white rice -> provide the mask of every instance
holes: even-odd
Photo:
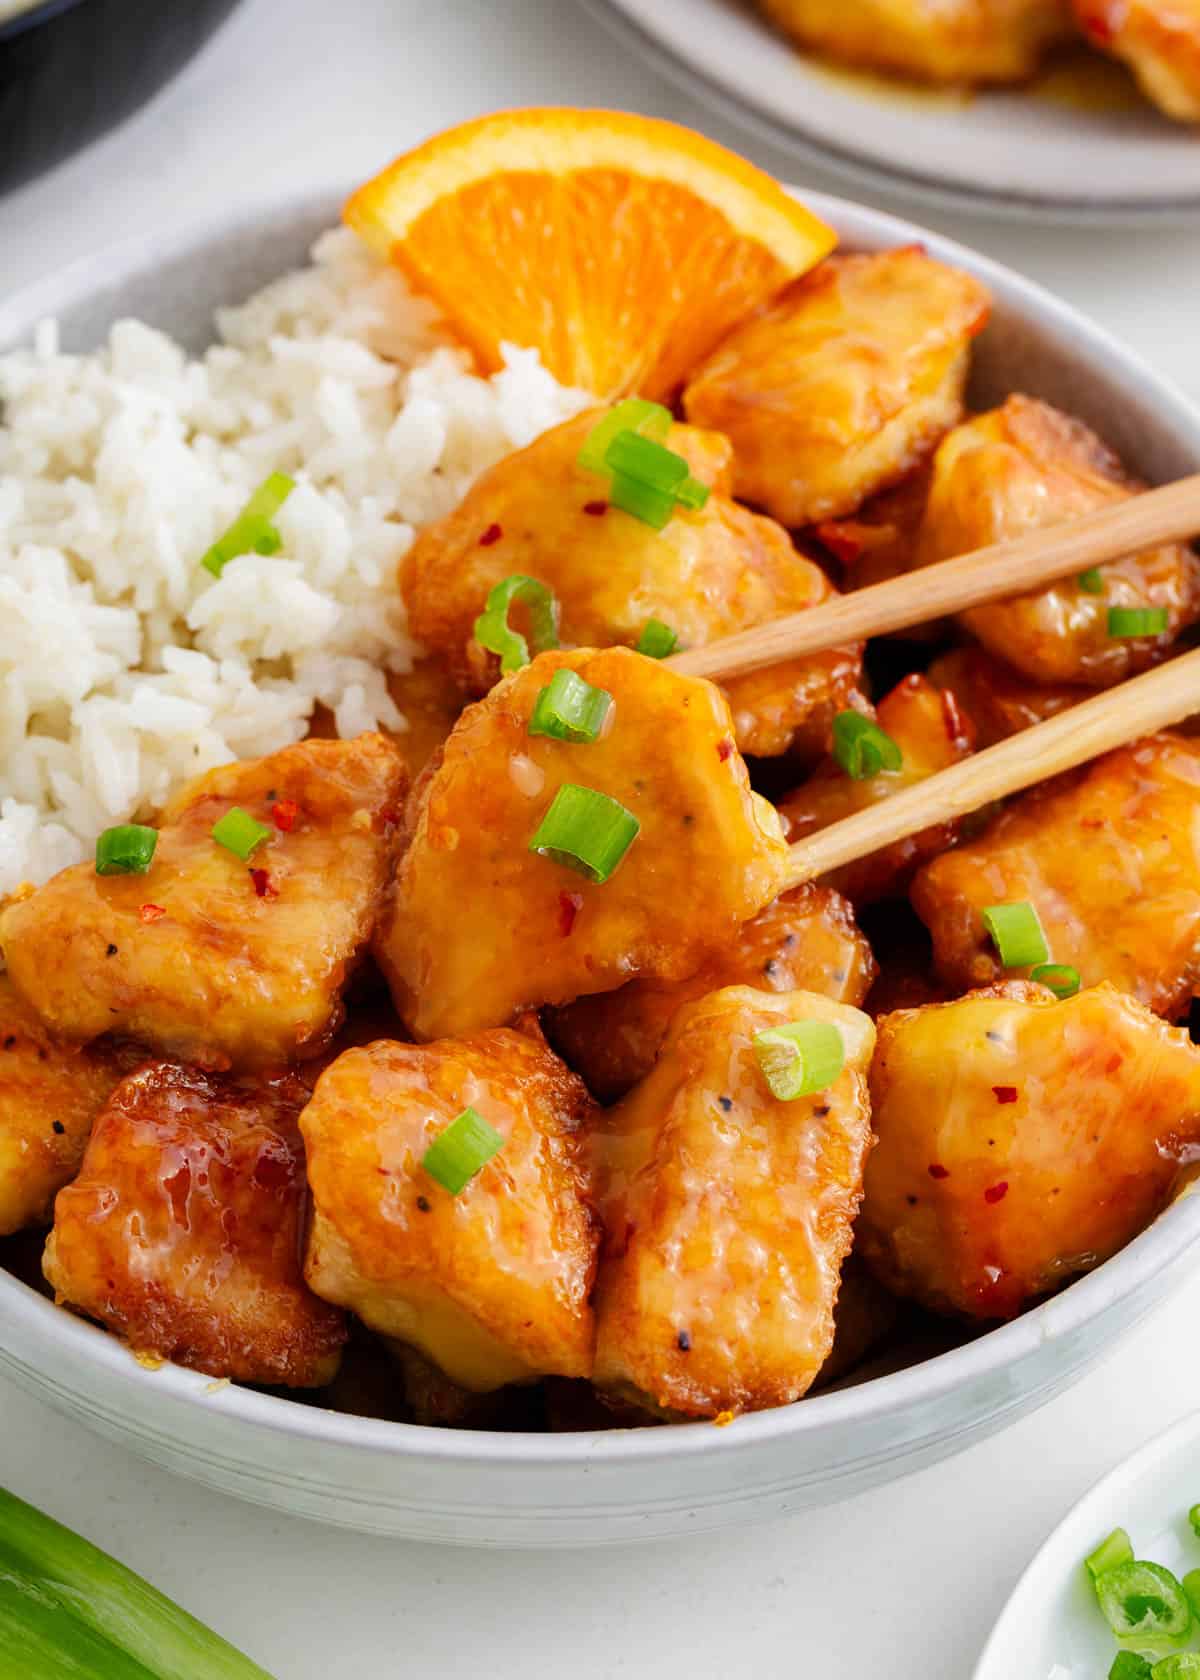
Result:
[[[505,369],[484,380],[439,331],[430,309],[346,230],[336,230],[316,242],[312,266],[283,278],[217,319],[220,341],[195,361],[165,335],[134,320],[119,321],[94,355],[63,355],[52,321],[40,325],[32,348],[0,356],[0,895],[90,855],[97,833],[111,824],[152,814],[184,779],[230,759],[270,752],[302,737],[317,702],[332,708],[341,734],[404,726],[387,690],[386,671],[407,671],[413,658],[395,573],[418,525],[451,509],[481,470],[587,404],[586,396],[558,385],[532,352],[507,347]],[[277,554],[236,558],[216,580],[198,562],[267,474],[278,468],[298,481],[276,520],[284,544]]]

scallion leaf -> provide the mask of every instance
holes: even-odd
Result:
[[[530,850],[586,876],[592,883],[601,884],[608,880],[621,861],[640,830],[639,820],[621,804],[598,790],[567,783],[560,787],[529,844]]]
[[[655,618],[650,618],[644,626],[635,645],[635,651],[650,658],[661,659],[668,657],[675,652],[678,646],[678,635],[667,624]]]
[[[1109,1671],[1108,1680],[1149,1680],[1152,1673],[1150,1662],[1137,1652],[1123,1651],[1118,1653]]]
[[[706,505],[711,493],[710,487],[689,475],[674,491],[676,502],[691,511],[701,510]]]
[[[295,481],[283,472],[272,472],[253,493],[233,522],[202,557],[200,564],[216,577],[220,577],[226,564],[241,555],[252,553],[270,555],[280,548],[282,540],[272,521],[295,487]]]
[[[213,825],[211,833],[213,840],[247,862],[255,850],[273,835],[273,828],[259,822],[240,807],[233,806]]]
[[[661,440],[669,434],[672,418],[670,411],[662,405],[640,398],[628,398],[618,403],[592,427],[577,457],[577,464],[585,470],[599,474],[609,472],[605,459],[611,441],[622,431],[631,431],[644,437]]]
[[[982,913],[983,922],[996,947],[1002,963],[1008,969],[1048,963],[1049,951],[1036,909],[1031,903],[1023,902],[994,905],[985,908]]]
[[[148,871],[156,849],[158,834],[154,828],[138,824],[124,824],[107,829],[99,835],[96,843],[95,862],[96,873],[100,875],[127,874],[143,874]]]
[[[541,653],[558,647],[559,608],[555,595],[543,582],[521,574],[513,574],[497,583],[489,594],[484,612],[474,622],[474,638],[486,650],[499,655],[503,674],[510,672],[530,662],[529,646],[524,636],[509,627],[508,616],[512,604],[518,600],[529,607],[531,636],[535,652]]]
[[[686,459],[653,439],[624,428],[614,436],[605,453],[605,467],[616,476],[631,478],[648,488],[673,493],[687,479],[689,471]]]
[[[1192,1652],[1175,1652],[1158,1659],[1149,1670],[1150,1680],[1200,1680],[1200,1654]]]
[[[612,695],[607,690],[593,686],[569,669],[559,669],[537,696],[528,727],[528,734],[546,736],[573,743],[592,743],[598,739],[612,704]]]
[[[675,498],[671,492],[654,488],[622,474],[615,474],[610,485],[609,498],[611,505],[629,514],[655,530],[662,530],[674,515],[676,504]]]
[[[474,1108],[468,1106],[444,1129],[426,1151],[421,1162],[424,1171],[452,1196],[457,1196],[490,1159],[503,1147],[504,1138],[480,1116]]]
[[[836,714],[832,728],[834,759],[852,779],[863,780],[885,771],[898,771],[903,765],[902,752],[897,743],[872,720],[852,708]]]
[[[1134,638],[1158,636],[1168,630],[1168,612],[1166,607],[1109,607],[1107,615],[1107,632],[1110,638]]]
[[[1104,590],[1104,581],[1102,573],[1098,567],[1094,566],[1077,575],[1077,585],[1082,592],[1093,595],[1101,595]]]
[[[1122,1528],[1115,1528],[1085,1560],[1085,1567],[1093,1580],[1109,1569],[1134,1560],[1134,1552],[1128,1533]]]
[[[1030,980],[1042,984],[1052,991],[1061,1000],[1071,997],[1080,990],[1081,978],[1078,969],[1072,965],[1049,963],[1041,963],[1034,967],[1029,976]]]
[[[1188,1521],[1194,1535],[1200,1539],[1200,1504],[1195,1504],[1188,1510]]]
[[[1187,1572],[1182,1578],[1181,1584],[1192,1608],[1194,1617],[1200,1618],[1200,1568]]]
[[[1155,1563],[1140,1560],[1124,1562],[1095,1576],[1093,1585],[1102,1612],[1117,1638],[1182,1639],[1187,1633],[1192,1623],[1192,1612],[1181,1583],[1167,1568]]]
[[[772,1094],[781,1101],[789,1101],[827,1089],[841,1073],[845,1060],[844,1042],[839,1028],[831,1022],[805,1020],[761,1031],[754,1036],[753,1046],[757,1060]]]

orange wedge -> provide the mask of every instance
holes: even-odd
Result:
[[[489,372],[499,366],[502,343],[536,348],[555,377],[607,399],[635,391],[653,398],[668,397],[726,332],[834,248],[836,234],[759,169],[694,132],[659,119],[594,110],[536,109],[497,113],[449,130],[404,155],[359,189],[346,204],[344,218],[373,248],[402,267],[416,287],[436,301],[449,323]]]

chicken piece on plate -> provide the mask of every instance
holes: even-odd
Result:
[[[1069,0],[757,0],[761,10],[801,47],[854,66],[930,82],[955,84],[1020,82],[1034,74],[1047,50],[1072,35]]]
[[[1076,19],[1091,44],[1128,64],[1146,95],[1166,114],[1182,122],[1200,123],[1200,0],[1073,0]]]
[[[262,759],[221,766],[186,786],[164,811],[153,858],[146,873],[100,875],[91,862],[66,869],[0,915],[0,940],[14,985],[49,1027],[67,1038],[87,1041],[106,1033],[123,1034],[203,1067],[259,1069],[318,1054],[341,1023],[341,992],[366,946],[391,867],[406,773],[396,749],[380,735],[365,735],[350,741],[309,740]],[[271,830],[246,860],[213,838],[214,825],[236,806]]]
[[[916,673],[904,678],[880,703],[876,715],[879,726],[894,740],[904,756],[900,769],[855,780],[832,757],[824,762],[805,783],[786,798],[779,807],[787,838],[793,842],[913,785],[968,756],[973,748],[973,728],[950,690],[940,690]],[[960,824],[945,821],[832,872],[827,882],[857,905],[903,893],[917,865],[954,845]]]
[[[1200,1139],[1200,1051],[1188,1037],[1106,983],[1059,1002],[1041,986],[1014,981],[949,1002],[882,1017],[870,1084],[877,1144],[868,1163],[857,1247],[887,1287],[932,1309],[982,1319],[1007,1317],[1111,1256],[1141,1231],[1165,1204],[1179,1166]]]
[[[77,1173],[94,1119],[130,1065],[127,1053],[57,1044],[5,975],[0,973],[0,1237],[49,1222],[55,1193]]]
[[[734,493],[791,527],[838,519],[914,470],[962,415],[970,340],[987,322],[989,293],[973,276],[929,258],[919,247],[908,247],[875,254],[834,255],[789,288],[775,304],[730,334],[693,376],[683,394],[688,420],[727,434],[734,449]]]
[[[550,1039],[600,1100],[610,1102],[623,1095],[650,1071],[662,1046],[672,1017],[681,1006],[724,987],[745,985],[771,992],[813,991],[854,1007],[863,1001],[877,970],[868,942],[856,925],[850,905],[832,889],[809,883],[782,895],[734,934],[727,945],[697,972],[683,981],[633,980],[619,990],[585,997],[549,1014]]]
[[[299,1264],[306,1198],[304,1154],[296,1118],[310,1094],[307,1085],[289,1074],[272,1079],[218,1075],[163,1062],[145,1065],[119,1085],[95,1125],[78,1178],[59,1193],[43,1268],[60,1302],[98,1320],[136,1351],[236,1381],[303,1387],[321,1387],[335,1376],[346,1333],[344,1315],[306,1289]]]
[[[924,565],[1022,535],[1129,497],[1140,487],[1102,441],[1081,422],[1035,399],[1013,394],[1002,406],[957,427],[939,447],[918,546],[918,563]],[[1038,683],[1107,687],[1161,659],[1181,630],[1200,616],[1200,559],[1188,546],[1173,544],[1112,562],[1099,569],[1100,592],[1089,592],[1076,576],[1015,597],[968,609],[960,616],[962,625],[990,651]],[[1165,607],[1168,629],[1159,636],[1123,637],[1109,634],[1108,613],[1111,607]]]
[[[985,748],[1055,715],[1087,697],[1087,691],[1068,683],[1035,683],[976,644],[971,644],[951,650],[933,661],[926,670],[927,679],[941,689],[950,690],[975,729],[977,748]]]
[[[1036,908],[1053,962],[1077,967],[1085,987],[1107,980],[1168,1019],[1186,1009],[1200,973],[1200,743],[1160,733],[1098,759],[1082,771],[1030,791],[1014,801],[976,839],[927,863],[914,879],[911,901],[932,935],[939,974],[958,990],[993,983],[1005,973],[981,919],[986,907],[1027,901]]]
[[[750,789],[746,768],[734,745],[728,706],[716,688],[626,649],[543,654],[505,679],[462,716],[438,763],[410,801],[410,839],[382,914],[375,949],[402,1019],[417,1039],[454,1036],[510,1021],[519,1010],[613,989],[640,974],[682,980],[727,946],[741,925],[778,894],[787,857],[775,811]],[[641,827],[602,884],[530,846],[557,797],[556,824],[564,801],[588,803],[590,794],[602,795],[599,813],[582,812],[579,843],[588,850],[593,822],[614,819],[613,800]],[[572,743],[529,731],[537,697],[557,671],[573,672],[612,701],[598,740]]]
[[[579,466],[576,457],[602,411],[592,410],[551,430],[483,475],[454,512],[422,531],[403,563],[402,582],[413,635],[441,656],[474,693],[488,689],[498,674],[497,660],[473,643],[473,627],[493,587],[512,574],[531,576],[551,588],[560,606],[560,636],[565,646],[634,645],[652,618],[670,626],[683,647],[694,647],[826,600],[834,591],[820,568],[797,552],[785,530],[728,499],[729,446],[725,438],[675,424],[665,444],[688,460],[694,476],[714,488],[703,510],[679,510],[661,531],[608,504],[608,480]],[[732,680],[728,688],[741,751],[767,756],[795,745],[809,754],[822,748],[832,715],[854,694],[861,667],[861,647],[855,643]]]
[[[421,1046],[383,1041],[348,1052],[323,1073],[302,1119],[313,1205],[304,1272],[317,1294],[351,1310],[374,1331],[409,1343],[464,1389],[483,1392],[550,1373],[584,1377],[591,1372],[595,1326],[589,1304],[600,1228],[592,1210],[583,1133],[592,1104],[582,1083],[553,1055],[533,1026],[527,1031],[501,1029]],[[421,1164],[429,1147],[469,1107],[503,1138],[503,1145],[457,1195],[449,1193]]]
[[[597,1280],[596,1385],[620,1398],[642,1399],[669,1413],[706,1417],[791,1403],[807,1391],[830,1353],[841,1267],[849,1251],[871,1132],[867,1079],[875,1032],[866,1015],[812,992],[769,994],[734,986],[686,1005],[676,1014],[655,1069],[606,1117],[596,1136],[606,1237]],[[843,1038],[844,1067],[827,1089],[788,1101],[775,1098],[755,1057],[754,1038],[760,1031],[802,1021],[834,1024]]]

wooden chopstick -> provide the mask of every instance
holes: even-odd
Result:
[[[795,657],[943,617],[995,599],[1016,595],[1042,584],[1161,544],[1189,540],[1200,531],[1200,473],[1022,537],[931,565],[703,646],[672,655],[666,663],[686,674],[718,679],[732,677]]]
[[[787,887],[797,886],[931,826],[963,816],[1113,749],[1200,712],[1200,648],[1089,699],[791,845]]]

